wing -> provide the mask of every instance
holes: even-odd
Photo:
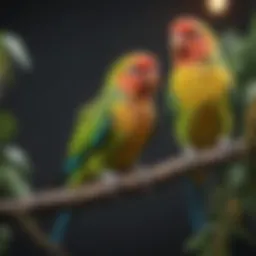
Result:
[[[172,74],[171,72],[168,76],[168,81],[167,92],[165,94],[165,102],[166,108],[164,109],[167,109],[169,118],[173,119],[174,118],[176,117],[179,109],[178,99],[177,98],[173,92],[172,87],[172,82],[173,84],[172,78]]]
[[[166,93],[167,101],[166,99],[168,112],[168,117],[171,121],[173,127],[172,128],[172,133],[177,144],[182,147],[188,144],[189,140],[189,138],[190,120],[194,113],[194,108],[186,109],[185,110],[178,98],[173,89],[174,83],[177,83],[176,79],[173,79],[174,75],[175,74],[171,74],[169,77],[168,84],[168,92]]]
[[[110,112],[110,102],[105,100],[99,99],[81,107],[78,113],[71,138],[69,142],[68,147],[67,158],[64,164],[64,169],[66,174],[68,175],[77,171],[83,164],[89,156],[103,145],[107,144],[112,130],[112,122]]]
[[[179,145],[181,145],[185,144],[186,139],[187,135],[187,125],[188,117],[186,116],[186,112],[183,112],[178,99],[173,91],[172,86],[173,83],[172,74],[169,75],[167,92],[165,96],[166,98],[165,102],[166,102],[167,116],[170,121],[171,122],[173,127],[172,128],[174,136],[174,138]]]

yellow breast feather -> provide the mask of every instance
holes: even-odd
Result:
[[[131,163],[133,163],[135,159],[139,157],[141,151],[151,135],[155,126],[155,121],[156,115],[154,106],[153,102],[147,101],[136,101],[134,102],[125,102],[116,104],[113,110],[114,121],[113,124],[114,130],[118,132],[123,132],[125,135],[125,141],[120,146],[117,150],[119,155],[118,159],[114,159],[111,161],[115,161],[115,167],[122,169],[126,167],[129,167]]]
[[[193,108],[202,103],[202,102],[217,101],[225,95],[225,92],[229,92],[229,88],[232,84],[232,79],[230,74],[224,66],[218,65],[208,65],[198,64],[196,65],[186,66],[177,68],[173,73],[172,88],[173,92],[176,96],[178,100],[180,105],[186,109],[189,108]]]

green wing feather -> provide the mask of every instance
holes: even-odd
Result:
[[[170,73],[168,80],[168,84],[165,103],[166,101],[166,109],[168,109],[168,117],[174,125],[174,129],[173,132],[175,135],[174,137],[179,145],[184,145],[186,144],[188,140],[187,135],[188,137],[187,127],[189,126],[190,116],[191,113],[188,111],[182,111],[182,107],[179,103],[178,99],[175,94],[172,90],[172,73]]]
[[[111,112],[110,112],[113,101],[113,97],[100,98],[86,105],[82,106],[78,113],[71,139],[68,147],[67,158],[64,165],[65,172],[69,176],[69,180],[72,184],[81,182],[86,176],[95,175],[104,167],[104,160],[106,156],[106,151],[109,146],[114,143],[113,136]]]
[[[166,108],[168,111],[168,116],[173,120],[176,118],[180,110],[180,106],[177,98],[173,92],[172,89],[172,72],[170,72],[168,76],[167,92],[165,94],[165,98]]]

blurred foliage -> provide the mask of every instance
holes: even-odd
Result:
[[[0,196],[3,197],[18,198],[27,196],[32,193],[30,178],[33,170],[33,167],[30,158],[24,149],[16,145],[15,142],[19,130],[18,123],[15,116],[8,110],[1,108],[1,101],[0,104]],[[14,33],[9,31],[0,31],[0,100],[5,97],[9,87],[14,86],[16,81],[16,72],[18,68],[24,71],[31,71],[33,67],[31,57],[25,43],[21,37]],[[14,217],[21,227],[37,245],[44,249],[51,255],[66,255],[61,248],[56,245],[50,243],[47,236],[42,232],[33,218],[24,213],[17,213]],[[2,221],[0,224],[0,256],[7,255],[10,241],[13,236],[12,230],[10,226]]]
[[[221,36],[220,41],[225,55],[228,63],[233,70],[236,75],[236,78],[239,89],[243,90],[244,86],[250,82],[255,81],[256,77],[255,75],[256,55],[255,47],[256,41],[256,15],[254,15],[251,20],[251,23],[248,31],[246,34],[242,34],[235,29],[231,29],[227,31]]]
[[[18,130],[18,126],[16,118],[8,111],[6,110],[0,110],[0,143],[3,145],[9,142],[13,139],[16,138]]]
[[[2,157],[0,165],[0,186],[3,193],[6,196],[20,197],[28,195],[30,192],[30,175],[32,168],[29,158],[24,150],[14,145],[8,145],[3,149],[2,153]]]
[[[256,236],[245,222],[245,217],[249,216],[256,219],[256,122],[256,22],[256,14],[252,19],[248,33],[244,36],[234,29],[231,29],[221,36],[221,44],[228,64],[234,72],[236,77],[237,90],[235,95],[237,104],[238,122],[242,124],[239,131],[244,135],[246,145],[248,149],[248,154],[242,161],[225,166],[226,171],[222,180],[213,193],[212,202],[212,211],[209,217],[209,222],[206,226],[200,233],[193,236],[185,243],[185,250],[188,252],[193,252],[197,255],[206,256],[227,256],[232,255],[231,242],[233,237],[239,238],[245,240],[251,245],[256,246]]]
[[[18,131],[17,122],[14,116],[9,112],[5,110],[0,110],[0,189],[2,197],[20,197],[28,195],[31,191],[30,182],[30,177],[32,166],[29,158],[26,152],[21,148],[12,143],[16,137]],[[0,223],[0,255],[6,255],[8,249],[8,245],[13,236],[11,228],[5,223]]]
[[[235,111],[237,114],[237,121],[236,126],[237,132],[241,134],[243,128],[242,126],[244,109],[248,95],[246,95],[247,89],[252,84],[256,83],[256,73],[255,69],[256,65],[256,53],[255,49],[256,41],[256,13],[252,18],[248,31],[246,33],[242,33],[235,28],[231,28],[223,34],[221,35],[220,40],[223,52],[226,58],[227,63],[233,71],[235,75],[235,82],[237,87],[234,94]]]
[[[30,180],[31,172],[33,168],[28,155],[23,149],[14,144],[16,138],[18,134],[18,123],[16,118],[10,111],[3,109],[0,104],[0,196],[5,197],[21,197],[26,196],[31,193]],[[6,88],[13,85],[15,74],[15,65],[29,69],[27,65],[32,63],[28,62],[31,60],[23,40],[17,35],[8,31],[0,31],[0,94],[1,98],[6,96]],[[8,252],[8,247],[10,240],[12,237],[12,231],[7,223],[0,222],[0,255],[6,255]]]
[[[30,160],[29,160],[24,151],[16,146],[6,146],[1,149],[0,172],[0,189],[2,197],[19,197],[28,195],[31,191],[29,181],[29,175],[26,175],[30,172],[31,168]],[[13,236],[12,231],[10,227],[4,223],[0,223],[0,255],[6,255],[8,249],[8,245]],[[7,137],[4,137],[6,142]],[[9,137],[10,140],[12,137]],[[1,125],[1,118],[0,123]]]

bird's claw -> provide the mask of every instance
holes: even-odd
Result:
[[[231,143],[232,143],[231,139],[227,137],[221,137],[219,140],[218,144],[219,148],[224,149],[222,150],[227,150],[231,148],[232,147]]]
[[[183,149],[183,153],[187,158],[192,160],[193,159],[196,157],[197,153],[196,149],[192,148],[194,147],[188,146]]]
[[[116,185],[119,181],[119,176],[115,171],[111,170],[107,170],[102,174],[101,178],[103,182],[104,183],[110,186],[112,186]]]

